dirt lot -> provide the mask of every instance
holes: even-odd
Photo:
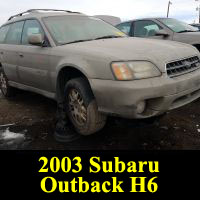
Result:
[[[55,119],[56,103],[53,101],[38,95],[27,92],[21,92],[13,99],[8,101],[0,95],[0,149],[49,149],[60,150],[58,149],[79,150],[85,149],[104,150],[133,150],[148,149],[152,150],[167,149],[200,149],[200,114],[199,112],[200,100],[192,103],[189,105],[171,112],[166,115],[159,121],[152,125],[147,123],[131,120],[127,120],[110,117],[106,126],[102,131],[94,135],[87,137],[83,137],[69,144],[64,144],[56,142],[53,136]]]

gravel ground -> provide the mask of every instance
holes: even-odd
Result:
[[[200,114],[198,108],[200,105],[200,100],[199,100],[181,108],[170,112],[154,124],[150,124],[142,121],[128,120],[110,117],[106,126],[103,130],[96,134],[91,136],[81,138],[69,144],[56,142],[53,136],[55,120],[56,104],[55,102],[39,95],[27,92],[20,91],[16,97],[10,100],[4,99],[0,93],[0,149],[15,149],[38,150],[84,150],[86,149],[99,150],[167,150],[200,149]]]

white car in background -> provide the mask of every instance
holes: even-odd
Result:
[[[116,26],[116,25],[121,23],[122,22],[120,18],[118,17],[106,15],[95,15],[94,17],[98,18],[114,26]]]

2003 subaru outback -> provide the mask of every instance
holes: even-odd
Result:
[[[135,38],[129,38],[117,29],[110,25],[98,19],[74,12],[53,10],[31,10],[11,17],[0,29],[0,85],[2,93],[6,97],[12,95],[14,87],[35,92],[64,103],[68,117],[74,126],[77,132],[83,135],[88,135],[94,133],[102,128],[105,124],[106,116],[111,114],[127,118],[148,118],[163,114],[168,110],[180,107],[200,97],[200,63],[199,52],[192,46],[175,42],[154,40]]]

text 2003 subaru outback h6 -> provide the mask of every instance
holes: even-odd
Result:
[[[78,13],[63,11],[41,12],[41,10],[29,10],[25,15],[21,14],[13,17],[0,28],[0,46],[1,82],[0,86],[3,94],[7,97],[11,95],[14,87],[35,92],[64,103],[66,109],[66,113],[74,126],[77,132],[83,135],[88,135],[94,133],[102,128],[105,124],[106,116],[112,114],[127,118],[148,118],[162,114],[171,109],[177,108],[191,102],[200,96],[200,63],[199,52],[192,46],[175,42],[135,38],[129,38],[117,29],[101,20]]]

